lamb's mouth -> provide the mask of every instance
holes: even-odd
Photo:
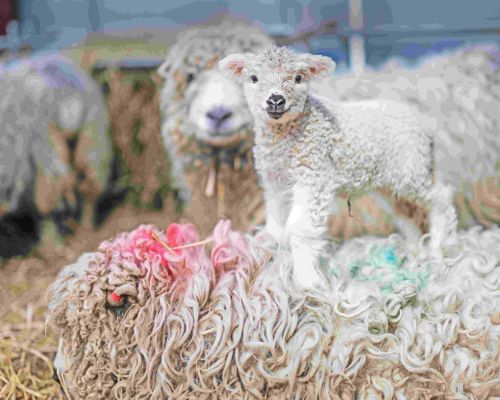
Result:
[[[289,109],[285,109],[287,110],[279,111],[274,111],[266,110],[269,116],[274,119],[280,119],[282,115],[289,111]]]

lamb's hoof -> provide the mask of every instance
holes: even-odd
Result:
[[[432,257],[442,261],[445,259],[454,259],[459,252],[458,248],[459,242],[456,236],[451,236],[445,240],[435,241],[431,241],[429,247],[430,254]]]
[[[293,274],[294,283],[299,287],[312,290],[320,288],[325,285],[326,280],[322,278],[318,268],[315,267],[318,262],[317,257],[311,254],[310,250],[299,245],[294,247],[292,243]]]

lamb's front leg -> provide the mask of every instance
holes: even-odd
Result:
[[[264,192],[265,208],[265,215],[266,221],[265,226],[267,233],[274,237],[275,239],[279,239],[283,235],[285,228],[285,224],[289,206],[284,198],[283,193],[267,187]]]
[[[324,241],[323,237],[327,230],[327,199],[322,191],[320,186],[308,186],[301,184],[296,184],[293,188],[293,198],[291,210],[285,226],[285,234],[290,243],[293,261],[293,276],[296,283],[304,287],[311,288],[320,285],[323,281],[317,268],[320,254],[323,249]]]

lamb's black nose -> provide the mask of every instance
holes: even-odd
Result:
[[[269,106],[275,109],[282,108],[283,108],[286,102],[285,98],[281,95],[272,94],[267,101],[268,106]]]

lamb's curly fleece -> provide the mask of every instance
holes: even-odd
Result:
[[[498,107],[500,100],[500,89],[498,77],[500,69],[500,46],[492,44],[466,46],[444,52],[427,58],[417,66],[409,67],[395,58],[378,69],[369,69],[358,77],[348,75],[336,77],[330,82],[323,81],[313,88],[319,93],[323,93],[338,100],[357,100],[375,98],[382,98],[405,102],[418,108],[429,120],[434,131],[436,177],[463,190],[471,183],[489,176],[498,176],[500,172],[500,131]]]
[[[171,240],[153,226],[144,226],[102,244],[99,252],[83,254],[78,261],[63,270],[52,287],[49,320],[61,335],[58,367],[65,370],[60,376],[73,399],[224,399],[259,398],[278,399],[427,398],[438,395],[467,399],[472,395],[479,399],[500,395],[500,230],[497,226],[485,231],[478,227],[459,233],[458,243],[444,261],[435,261],[429,255],[426,235],[417,247],[406,244],[396,234],[383,240],[365,236],[346,243],[333,256],[327,253],[332,281],[323,293],[300,291],[290,282],[291,256],[263,233],[247,236],[231,231],[229,222],[223,221],[215,227],[210,258],[200,246],[164,253],[152,236],[153,232],[173,246],[198,240],[191,225],[176,226],[177,240]],[[110,290],[127,297],[128,307],[113,308],[105,301]]]

